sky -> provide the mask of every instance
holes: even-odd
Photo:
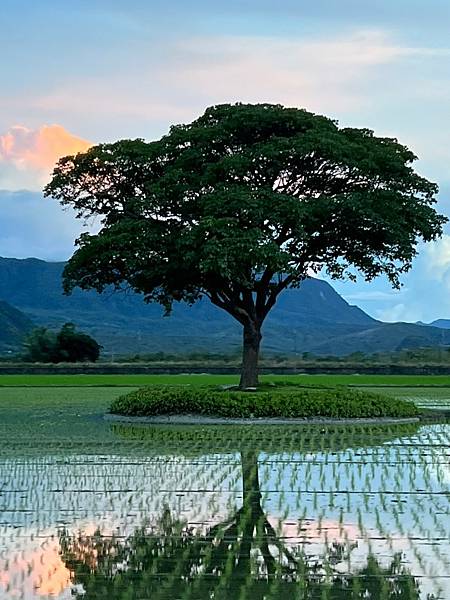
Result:
[[[78,0],[72,3],[55,0],[2,0],[0,127],[0,255],[65,261],[73,252],[73,242],[84,226],[54,201],[42,197],[41,190],[59,156],[84,150],[93,144],[127,138],[157,139],[174,123],[190,122],[210,105],[227,102],[272,102],[303,108],[338,119],[341,125],[372,128],[377,134],[395,137],[411,148],[419,158],[414,168],[440,186],[438,210],[450,215],[450,3],[446,0],[279,0],[170,0]],[[400,291],[392,291],[386,281],[332,283],[338,292],[373,316],[388,321],[450,318],[450,226],[440,241],[419,247],[419,254]]]

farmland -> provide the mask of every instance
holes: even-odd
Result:
[[[238,384],[238,377],[234,375],[183,374],[179,375],[84,375],[21,375],[0,375],[0,387],[16,386],[23,387],[68,386],[72,387],[83,386],[108,386],[137,387],[148,385],[198,385],[202,386],[211,385]],[[301,374],[288,376],[284,375],[265,375],[261,377],[262,382],[274,381],[297,385],[313,385],[334,386],[339,385],[389,387],[393,386],[400,387],[450,387],[450,377],[446,375],[305,375]]]
[[[200,386],[236,383],[235,377],[221,376],[2,376],[0,395],[0,598],[114,599],[175,598],[338,598],[447,598],[450,561],[450,425],[442,419],[431,423],[361,426],[140,426],[106,422],[102,417],[112,399],[139,386],[171,383]],[[423,406],[449,408],[450,383],[446,377],[324,376],[283,377],[283,381],[310,386],[355,385],[410,399]]]

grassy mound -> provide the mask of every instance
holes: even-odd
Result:
[[[193,414],[231,418],[298,418],[319,417],[338,418],[415,417],[419,415],[419,411],[413,403],[403,400],[380,395],[375,393],[344,388],[335,389],[305,388],[251,392],[233,391],[221,391],[214,389],[202,389],[174,387],[146,387],[118,397],[111,403],[110,413],[131,416],[149,416],[181,414]]]

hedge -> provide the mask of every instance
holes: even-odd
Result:
[[[221,391],[214,389],[196,389],[184,387],[146,387],[121,396],[113,401],[110,408],[110,413],[131,416],[149,416],[183,414],[192,414],[233,418],[268,418],[272,417],[285,418],[329,417],[336,418],[416,417],[420,414],[418,408],[412,403],[404,400],[383,396],[375,393],[344,388],[332,389],[322,389],[300,388],[293,390],[277,389],[265,392]]]

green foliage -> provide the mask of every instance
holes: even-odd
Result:
[[[44,327],[40,327],[35,329],[34,329],[26,339],[24,344],[25,348],[24,359],[33,362],[54,363],[59,362],[59,356],[57,340],[57,336],[55,332],[51,331]]]
[[[90,336],[84,333],[76,331],[74,324],[70,323],[66,323],[61,328],[59,332],[54,332],[42,327],[34,329],[26,340],[25,344],[26,352],[24,358],[32,362],[53,363],[67,362],[71,363],[76,362],[94,362],[99,358],[101,346]]]
[[[139,416],[150,416],[170,414],[195,414],[233,418],[253,418],[276,417],[285,418],[308,417],[355,418],[382,417],[416,417],[419,413],[417,407],[412,403],[387,397],[371,392],[335,388],[337,389],[303,388],[257,392],[219,391],[211,389],[197,389],[177,387],[166,388],[146,387],[129,393],[114,400],[110,408],[111,413],[116,414]]]
[[[57,335],[57,340],[60,357],[60,362],[83,362],[85,361],[94,362],[99,358],[101,346],[90,336],[84,333],[76,331],[73,323],[65,323]]]
[[[103,289],[106,285],[127,282],[136,290],[170,308],[173,299],[193,302],[204,292],[236,310],[238,294],[242,303],[245,291],[267,290],[274,274],[282,273],[290,277],[285,286],[302,280],[309,265],[325,266],[333,277],[341,277],[352,264],[370,279],[384,272],[395,285],[400,273],[409,268],[417,239],[431,240],[439,236],[445,219],[432,208],[438,187],[416,174],[410,166],[417,157],[394,139],[376,137],[371,130],[340,128],[333,120],[301,110],[268,104],[248,105],[237,104],[211,107],[192,124],[175,126],[159,141],[126,140],[95,146],[85,153],[61,159],[45,192],[76,209],[80,215],[101,215],[104,226],[97,235],[83,234],[78,241],[79,248],[64,272],[66,289],[77,287]]]

